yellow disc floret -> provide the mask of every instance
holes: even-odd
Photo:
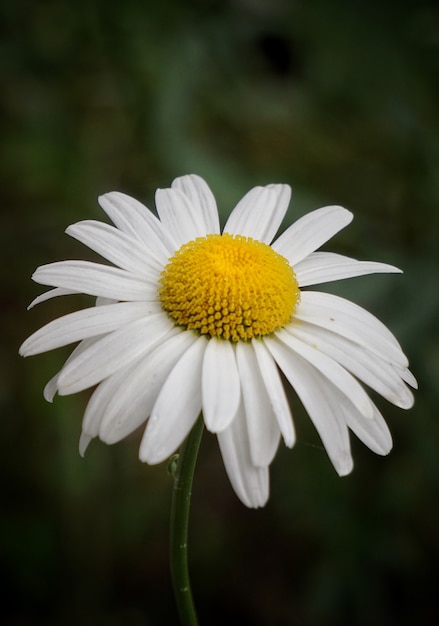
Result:
[[[233,341],[248,340],[270,334],[288,324],[300,299],[300,291],[293,269],[285,258],[278,254],[268,245],[246,237],[224,234],[201,237],[181,246],[163,270],[160,281],[159,298],[163,308],[178,325],[207,335]]]

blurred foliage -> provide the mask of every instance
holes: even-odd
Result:
[[[36,265],[64,258],[84,257],[87,252],[61,233],[68,224],[83,218],[102,218],[95,197],[114,188],[153,205],[154,188],[168,186],[173,177],[194,171],[206,178],[217,196],[223,219],[243,193],[256,184],[287,182],[293,186],[293,201],[285,222],[323,204],[342,204],[354,210],[356,221],[330,244],[332,250],[401,265],[405,275],[367,277],[332,285],[332,290],[367,306],[391,326],[403,344],[421,386],[414,409],[407,414],[377,400],[394,434],[395,448],[389,458],[381,459],[353,441],[356,470],[346,479],[337,478],[307,418],[292,397],[300,440],[292,452],[281,449],[272,467],[272,495],[264,511],[247,511],[237,500],[226,480],[214,438],[206,435],[201,451],[193,499],[191,556],[194,591],[203,624],[299,624],[303,626],[399,626],[434,622],[438,549],[438,409],[439,343],[438,339],[439,63],[439,11],[436,1],[219,0],[164,1],[7,0],[1,4],[0,32],[2,151],[1,303],[3,343],[0,375],[2,488],[1,550],[5,598],[1,610],[7,626],[61,625],[160,625],[177,623],[166,560],[170,485],[164,466],[146,467],[136,459],[140,433],[110,449],[99,442],[92,445],[84,461],[76,452],[86,394],[45,403],[40,395],[44,384],[62,364],[66,351],[21,361],[16,350],[26,335],[50,319],[82,305],[82,301],[49,302],[26,314],[25,305],[41,290],[28,279]]]

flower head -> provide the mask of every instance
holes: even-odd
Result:
[[[285,375],[311,418],[339,476],[352,471],[349,429],[377,454],[387,454],[393,445],[386,423],[361,382],[401,408],[411,408],[414,398],[407,385],[417,386],[398,341],[384,325],[364,309],[340,297],[303,288],[320,283],[379,272],[400,272],[396,267],[380,263],[356,260],[317,249],[352,220],[352,213],[339,206],[321,207],[298,220],[273,242],[290,200],[290,186],[277,184],[252,189],[237,203],[221,234],[215,198],[206,183],[195,174],[174,179],[171,188],[156,190],[157,219],[143,204],[117,191],[103,195],[98,201],[115,226],[96,221],[83,221],[68,227],[66,232],[99,254],[114,265],[82,261],[62,261],[39,267],[32,277],[38,283],[55,288],[35,299],[31,306],[56,296],[81,293],[96,297],[96,306],[68,314],[47,324],[24,342],[19,352],[27,357],[79,341],[59,373],[45,386],[44,397],[51,402],[56,393],[67,395],[96,386],[85,410],[80,441],[81,455],[95,436],[107,443],[118,442],[146,422],[138,456],[150,465],[164,461],[181,445],[202,410],[206,428],[217,435],[227,474],[238,497],[249,507],[264,506],[269,494],[269,467],[282,437],[288,448],[295,444],[295,430],[280,371]]]

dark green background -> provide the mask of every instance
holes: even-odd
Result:
[[[355,470],[348,478],[338,479],[309,421],[292,397],[299,439],[293,452],[281,448],[273,465],[271,498],[265,509],[252,512],[239,503],[227,481],[214,436],[204,438],[197,470],[191,522],[191,563],[194,591],[203,625],[398,626],[433,623],[437,608],[439,436],[438,406],[439,350],[438,334],[439,68],[439,14],[437,2],[417,1],[232,0],[12,1],[2,3],[0,52],[2,116],[1,205],[2,361],[0,374],[2,491],[1,496],[2,615],[7,626],[170,625],[177,623],[168,572],[167,539],[171,483],[164,466],[148,467],[136,459],[141,432],[112,448],[95,441],[82,460],[76,450],[87,393],[44,403],[41,389],[65,359],[68,349],[22,361],[16,351],[24,338],[48,320],[87,303],[85,299],[51,301],[26,314],[26,304],[42,290],[29,279],[37,265],[65,258],[86,258],[88,252],[62,233],[67,225],[80,219],[103,217],[95,198],[104,191],[121,190],[153,206],[154,188],[168,186],[173,177],[194,171],[207,179],[217,197],[224,219],[242,194],[257,183],[288,182],[293,186],[293,201],[284,226],[306,211],[327,204],[342,204],[355,212],[355,223],[335,238],[328,248],[357,257],[395,263],[406,271],[402,276],[370,276],[332,285],[331,289],[367,307],[387,323],[401,340],[420,384],[415,407],[408,413],[377,400],[394,436],[395,448],[389,457],[379,458],[353,440]]]

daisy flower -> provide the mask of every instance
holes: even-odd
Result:
[[[413,405],[413,396],[408,386],[417,387],[406,358],[393,334],[375,317],[347,299],[307,288],[313,285],[373,273],[401,271],[388,264],[357,260],[329,252],[315,251],[352,221],[352,213],[340,206],[328,206],[304,215],[274,240],[288,207],[291,191],[287,184],[273,184],[252,188],[236,205],[221,232],[215,199],[204,179],[190,174],[174,180],[170,188],[157,190],[155,198],[158,218],[140,202],[122,193],[112,192],[99,197],[100,205],[114,225],[88,219],[67,227],[66,232],[109,261],[112,265],[83,261],[61,261],[38,267],[32,280],[54,288],[35,299],[31,306],[60,295],[83,293],[96,297],[96,305],[55,319],[29,337],[19,349],[24,357],[79,342],[57,375],[45,386],[44,397],[51,402],[55,394],[68,395],[96,386],[85,409],[79,446],[81,455],[94,436],[109,444],[120,441],[146,422],[139,453],[140,460],[153,465],[164,461],[180,447],[202,411],[205,427],[217,436],[227,474],[238,497],[249,507],[263,507],[269,496],[269,467],[282,438],[287,447],[295,445],[295,424],[279,372],[285,375],[312,420],[337,474],[346,476],[353,468],[349,437],[350,430],[376,454],[386,455],[393,446],[389,429],[363,384],[404,410]]]

